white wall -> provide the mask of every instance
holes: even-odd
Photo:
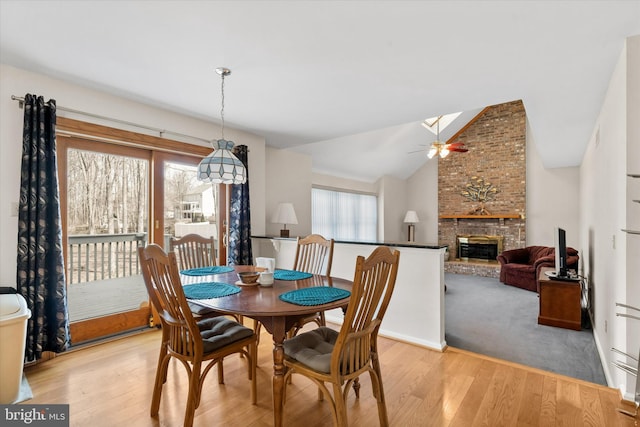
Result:
[[[379,240],[387,242],[398,242],[407,241],[406,230],[404,230],[406,226],[403,222],[407,208],[406,185],[406,181],[390,176],[385,176],[377,181],[379,192]]]
[[[420,222],[415,225],[415,241],[428,244],[438,244],[438,217],[439,213],[437,199],[438,201],[438,163],[437,159],[432,159],[428,161],[406,181],[406,210],[416,210]],[[407,228],[405,223],[403,230],[402,240],[406,240]]]
[[[0,66],[0,233],[3,237],[0,241],[0,284],[15,286],[16,269],[17,217],[12,215],[11,207],[19,198],[23,118],[23,110],[19,109],[17,101],[11,101],[11,94],[22,97],[27,93],[43,96],[47,100],[51,98],[56,100],[58,107],[64,107],[181,133],[207,139],[219,138],[220,132],[218,125],[169,111],[152,107],[120,97],[111,96],[101,92],[4,65]],[[249,158],[252,223],[255,233],[264,233],[265,175],[264,155],[265,149],[265,138],[232,129],[225,129],[225,136],[238,144],[246,144],[250,151]],[[94,122],[114,127],[125,128],[124,126],[63,112],[58,108],[58,116]],[[185,142],[206,146],[206,143],[191,139],[184,139]],[[137,128],[126,128],[141,133],[154,133]]]
[[[620,359],[610,351],[611,346],[636,356],[640,342],[638,324],[616,316],[616,301],[640,307],[640,301],[638,297],[640,246],[637,241],[638,236],[628,235],[620,230],[640,223],[636,218],[627,218],[627,207],[629,203],[628,185],[634,185],[625,174],[633,172],[626,168],[640,168],[640,159],[627,159],[627,153],[638,153],[640,134],[637,129],[640,98],[637,92],[640,67],[638,63],[640,59],[640,37],[635,36],[627,45],[621,55],[612,76],[602,107],[580,169],[581,180],[580,199],[580,231],[585,261],[585,274],[589,279],[591,290],[594,334],[609,385],[617,387],[630,398],[635,379],[612,367],[611,361]],[[628,278],[627,271],[633,272]]]
[[[640,42],[640,35],[627,39],[627,152],[626,156],[627,162],[627,173],[634,174],[640,174]],[[628,234],[626,236],[627,244],[627,276],[626,299],[627,303],[640,308],[640,249],[640,236]],[[626,200],[627,206],[626,221],[627,229],[640,230],[640,204],[631,200],[640,200],[640,179],[627,178],[627,191]],[[627,329],[627,352],[639,356],[640,352],[640,321],[629,319]],[[640,380],[627,375],[627,380],[626,384],[631,385]],[[628,313],[640,316],[639,312],[632,312]]]
[[[266,235],[273,236],[279,236],[283,224],[272,223],[271,220],[277,209],[278,203],[289,202],[293,204],[298,222],[297,226],[287,224],[291,237],[298,236],[305,236],[311,233],[311,209],[312,165],[310,156],[291,151],[275,149],[269,147],[266,151],[266,167],[269,173],[266,177]],[[252,230],[252,235],[263,235],[256,232]]]
[[[527,120],[526,129],[527,148],[526,153],[526,245],[552,246],[554,241],[554,227],[560,227],[566,230],[567,245],[580,251],[579,243],[580,239],[578,222],[579,216],[579,191],[580,175],[578,167],[564,168],[544,169],[541,159],[538,153],[535,137]]]

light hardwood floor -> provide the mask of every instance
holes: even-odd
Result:
[[[635,426],[639,422],[615,411],[621,404],[617,390],[450,348],[442,353],[381,337],[379,341],[383,378],[391,426]],[[159,417],[155,419],[148,416],[160,338],[160,331],[150,331],[75,350],[38,365],[26,367],[25,372],[35,397],[25,404],[69,403],[71,426],[182,426],[187,390],[186,375],[182,366],[172,362],[162,398]],[[258,403],[255,407],[249,403],[249,382],[246,375],[245,360],[235,356],[225,359],[225,385],[218,385],[215,371],[205,381],[201,403],[195,414],[195,426],[230,426],[255,427],[272,425],[271,387],[272,359],[270,336],[263,332],[260,343],[258,364]],[[317,400],[317,388],[303,377],[295,377],[288,387],[284,416],[285,425],[311,427],[332,426],[328,404]],[[368,376],[361,378],[362,387],[359,401],[350,393],[348,407],[350,426],[378,426],[376,406]]]

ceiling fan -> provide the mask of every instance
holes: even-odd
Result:
[[[436,140],[432,142],[429,150],[427,154],[428,158],[430,159],[437,155],[444,159],[450,152],[467,152],[468,150],[464,144],[465,143],[459,142],[447,143],[440,141],[439,136],[440,121],[444,117],[442,115],[432,119],[427,119],[421,123],[423,126],[431,130],[435,124],[436,128]]]

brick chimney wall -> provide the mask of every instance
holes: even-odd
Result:
[[[481,204],[465,199],[461,193],[474,176],[492,184],[498,189],[494,199],[484,205],[491,215],[505,214],[522,216],[518,218],[478,218],[439,219],[439,243],[449,245],[452,260],[456,257],[456,236],[462,234],[496,235],[504,236],[504,250],[525,246],[526,160],[526,114],[522,101],[519,100],[489,107],[466,129],[451,142],[463,142],[469,151],[465,153],[452,152],[445,159],[438,158],[438,194],[440,215],[467,215]]]

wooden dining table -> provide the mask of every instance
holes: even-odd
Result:
[[[327,286],[351,291],[352,281],[339,278],[317,275],[313,275],[309,278],[298,280],[281,280],[275,279],[273,285],[267,287],[259,285],[241,286],[241,292],[224,297],[207,299],[190,299],[192,303],[226,314],[233,314],[245,316],[259,321],[272,336],[273,340],[273,402],[274,426],[281,427],[283,422],[284,377],[285,373],[283,344],[287,331],[293,327],[297,321],[314,313],[339,308],[345,309],[349,301],[349,297],[321,305],[304,306],[283,301],[278,297],[283,293],[298,289],[320,286]],[[181,275],[183,285],[207,282],[218,282],[239,285],[237,273],[243,271],[256,271],[259,267],[247,266],[235,266],[233,271],[217,274],[198,276],[191,276]]]

